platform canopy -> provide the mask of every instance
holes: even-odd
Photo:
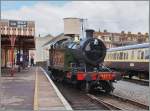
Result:
[[[1,20],[0,21],[0,25],[1,31],[0,29],[1,35],[1,47],[3,48],[7,48],[11,47],[11,39],[15,38],[15,42],[14,47],[24,49],[34,49],[35,47],[35,38],[34,40],[35,34],[35,25],[34,21],[30,21],[14,20],[9,20],[3,19]]]
[[[70,37],[69,36],[65,36],[64,33],[62,33],[60,34],[49,41],[42,46],[43,47],[49,46],[49,50],[51,46],[55,44],[59,41],[69,39]]]

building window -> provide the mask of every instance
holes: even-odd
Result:
[[[134,57],[134,49],[131,54],[131,58],[133,61]]]
[[[17,29],[16,28],[12,28],[13,31]]]
[[[129,36],[128,38],[129,42],[131,39]]]
[[[128,61],[128,51],[126,54],[126,58]]]
[[[139,50],[138,52],[137,59],[140,59],[141,53],[140,55],[141,51]]]
[[[116,59],[119,60],[119,54],[121,54],[117,52],[117,56]]]
[[[25,31],[27,31],[27,29],[22,30]]]
[[[123,52],[120,52],[120,60],[124,59],[123,58]]]
[[[109,52],[108,59],[110,59],[110,54]]]
[[[124,53],[124,60],[128,59],[127,58],[127,53]]]
[[[112,60],[112,53],[110,53],[110,60]]]
[[[147,48],[145,51],[145,59],[149,59],[149,50]]]
[[[114,38],[115,41],[119,41],[119,38],[117,37]]]
[[[116,60],[116,53],[114,53],[114,60]]]

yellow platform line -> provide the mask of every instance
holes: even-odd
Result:
[[[35,85],[34,98],[34,109],[33,107],[34,111],[38,111],[38,78],[37,69],[36,67],[36,71],[35,74],[36,72],[35,77]]]

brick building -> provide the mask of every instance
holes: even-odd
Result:
[[[102,31],[104,32],[96,32],[95,31],[94,36],[102,40],[102,42],[103,40],[107,48],[110,48],[120,46],[135,44],[149,42],[149,34],[147,33],[143,34],[140,32],[136,33],[138,34],[133,34],[130,32],[126,33],[123,31],[120,33],[115,33],[107,32],[107,30]]]

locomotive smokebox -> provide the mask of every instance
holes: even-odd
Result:
[[[92,38],[90,35],[89,37],[91,38],[84,40],[86,41],[82,41],[82,44],[81,42],[80,47],[78,43],[71,44],[70,48],[69,48],[71,52],[74,57],[79,63],[83,62],[90,65],[94,66],[98,66],[97,65],[102,63],[104,60],[106,53],[106,47],[103,42],[99,39],[95,38]]]
[[[86,32],[86,38],[93,38],[93,36],[94,30],[90,29],[87,29]]]
[[[93,65],[97,65],[103,62],[106,55],[106,47],[102,41],[96,38],[91,38],[87,40],[86,40],[84,44],[83,43],[82,52],[83,56],[85,61],[90,64]]]

